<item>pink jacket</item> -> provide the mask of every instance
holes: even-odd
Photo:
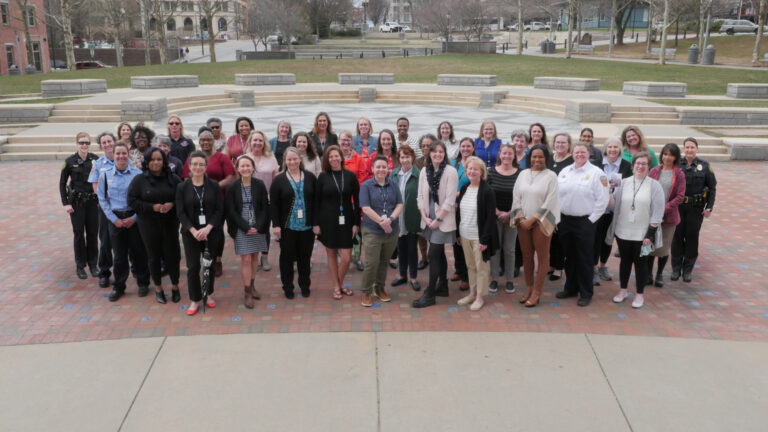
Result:
[[[685,175],[679,167],[674,167],[673,178],[669,196],[665,205],[665,210],[662,226],[675,226],[679,224],[681,219],[678,208],[684,199],[686,186]],[[658,181],[662,170],[662,165],[658,165],[649,171],[648,176]]]
[[[441,177],[438,192],[440,207],[448,212],[443,218],[443,220],[439,225],[438,230],[445,232],[449,232],[457,230],[455,212],[456,212],[455,203],[457,195],[458,185],[458,174],[455,168],[447,164]],[[426,168],[422,168],[420,173],[419,180],[417,200],[418,208],[425,211],[429,214],[428,208],[429,204],[429,187],[427,177]],[[422,218],[421,225],[421,229],[425,228],[426,224]]]

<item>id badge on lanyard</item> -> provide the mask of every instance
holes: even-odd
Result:
[[[297,209],[297,218],[299,219],[303,219],[304,217],[304,213],[303,209]]]
[[[201,209],[201,213],[198,218],[199,225],[205,226],[207,224],[205,215],[203,214]]]

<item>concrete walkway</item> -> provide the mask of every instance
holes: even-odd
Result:
[[[161,431],[174,430],[205,431],[229,430],[292,431],[596,431],[764,431],[768,418],[768,376],[764,373],[768,344],[743,342],[576,334],[464,333],[338,333],[202,336],[129,339],[96,342],[0,347],[0,362],[7,370],[0,379],[0,424],[5,431]]]

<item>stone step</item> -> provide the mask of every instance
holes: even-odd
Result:
[[[553,116],[556,117],[564,117],[564,109],[553,109],[541,108],[530,106],[509,105],[505,104],[494,104],[494,109],[500,110],[504,110],[535,113]]]
[[[91,109],[82,111],[66,110],[61,110],[57,108],[53,110],[50,118],[54,117],[65,116],[70,117],[75,115],[79,115],[84,117],[103,116],[121,116],[121,111],[119,107],[116,109],[103,110],[97,109]]]
[[[63,143],[75,145],[75,136],[59,135],[16,135],[14,136],[8,136],[8,144],[38,143],[44,142],[45,143]]]
[[[517,101],[538,102],[559,104],[564,106],[568,101],[564,99],[560,98],[545,97],[537,96],[532,96],[522,95],[510,93],[506,96],[505,101]]]
[[[71,151],[69,152],[37,152],[15,153],[4,153],[0,154],[0,161],[30,161],[53,160],[64,160],[75,152]]]
[[[376,100],[386,99],[392,101],[402,100],[405,101],[420,101],[425,104],[429,104],[434,102],[451,101],[461,101],[477,105],[479,102],[479,97],[465,97],[458,96],[454,97],[437,95],[425,96],[402,94],[377,94]]]
[[[666,117],[660,118],[614,118],[612,116],[611,123],[614,124],[642,124],[665,125],[677,125],[681,124],[681,120],[678,118],[670,118]]]
[[[254,100],[267,99],[273,99],[285,97],[291,99],[299,99],[303,97],[307,97],[316,98],[320,97],[337,98],[358,98],[358,91],[303,91],[301,92],[254,92]]]
[[[240,103],[229,102],[228,103],[208,104],[202,105],[198,105],[190,106],[185,108],[173,109],[174,110],[169,109],[169,113],[178,114],[192,113],[197,112],[204,111],[225,109],[234,108],[240,108]]]
[[[656,118],[660,118],[679,119],[677,112],[672,113],[658,112],[620,112],[612,111],[612,119],[629,119],[627,120],[635,119]]]
[[[376,103],[402,104],[415,105],[427,105],[450,106],[456,106],[477,107],[477,102],[446,99],[447,100],[437,100],[425,101],[421,99],[404,100],[402,99],[376,98]]]
[[[613,105],[612,110],[614,113],[619,112],[669,112],[676,113],[675,107],[667,106],[633,106]]]
[[[215,99],[211,99],[191,101],[174,102],[174,103],[167,104],[167,109],[169,113],[174,112],[180,109],[184,109],[194,107],[201,107],[224,104],[225,103],[234,103],[234,100],[228,97],[222,97]]]
[[[198,101],[213,100],[225,98],[229,98],[229,94],[222,93],[220,94],[205,95],[189,96],[183,96],[168,98],[166,99],[166,103],[169,105],[177,103]]]
[[[75,111],[79,112],[99,110],[120,110],[120,104],[68,104],[62,103],[54,105],[54,110],[67,111]]]
[[[257,106],[291,105],[298,104],[343,104],[358,103],[359,101],[357,97],[353,98],[323,98],[315,99],[309,98],[293,99],[295,98],[287,99],[282,98],[276,99],[268,99],[256,101]]]
[[[709,146],[724,146],[722,138],[702,137],[695,137],[699,144],[701,150],[702,149]],[[645,140],[648,145],[663,145],[671,141],[668,136],[645,136]]]
[[[3,145],[2,148],[3,153],[35,153],[58,152],[63,152],[71,155],[78,149],[74,143],[56,143],[36,142],[38,143],[7,144]],[[90,152],[95,153],[100,150],[98,145],[92,144],[89,150]]]
[[[101,122],[106,123],[113,123],[118,124],[121,120],[121,115],[108,115],[104,116],[98,115],[93,115],[83,116],[79,115],[77,116],[61,116],[49,117],[48,122],[51,123],[97,123]]]
[[[422,96],[427,97],[431,96],[444,97],[469,97],[479,99],[480,96],[478,92],[471,92],[459,91],[453,92],[431,91],[402,91],[385,90],[381,91],[377,91],[377,96],[396,95],[403,95]]]

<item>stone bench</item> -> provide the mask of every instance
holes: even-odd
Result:
[[[168,75],[164,76],[135,76],[131,77],[131,89],[154,89],[171,88],[194,87],[199,87],[199,82],[198,77],[193,75]]]
[[[54,108],[54,104],[9,104],[7,105],[0,105],[0,123],[4,124],[23,123],[34,123],[47,122]]]
[[[768,84],[735,83],[728,83],[726,95],[729,97],[743,99],[768,99]]]
[[[395,78],[394,73],[339,73],[338,76],[339,84],[345,85],[354,84],[395,84]]]
[[[105,79],[74,79],[70,80],[47,80],[41,81],[41,90],[43,98],[74,96],[102,93],[107,92],[107,84]]]
[[[594,53],[595,49],[595,45],[580,45],[582,44],[575,46],[575,50],[577,53],[582,52]]]
[[[743,108],[721,107],[676,107],[682,125],[763,125],[768,124],[768,108]]]
[[[438,74],[438,85],[472,86],[497,86],[497,75],[478,75],[456,74]]]
[[[687,84],[675,82],[660,82],[638,81],[623,82],[623,94],[626,95],[648,97],[656,97],[660,98],[675,97],[686,97]]]
[[[225,91],[235,102],[239,103],[241,107],[251,107],[255,106],[255,99],[253,90],[237,89],[230,89]]]
[[[612,107],[610,102],[598,99],[574,99],[567,101],[565,109],[565,114],[564,118],[580,122],[611,123]]]
[[[673,48],[666,48],[665,51],[665,57],[675,57],[677,49]],[[651,48],[650,53],[650,55],[654,57],[658,57],[660,54],[660,48]]]
[[[732,160],[757,160],[761,161],[768,160],[768,139],[760,138],[753,138],[723,138],[723,142],[730,150]]]
[[[534,88],[549,89],[583,91],[600,91],[600,79],[582,78],[560,77],[534,77]]]
[[[295,74],[287,73],[258,73],[254,74],[235,74],[235,84],[239,86],[249,86],[272,85],[292,85],[296,84],[296,78]]]
[[[166,118],[168,114],[167,109],[167,100],[163,97],[137,97],[121,101],[121,121],[154,121]]]
[[[505,98],[509,91],[503,90],[495,90],[493,91],[481,91],[478,106],[478,108],[484,109],[491,108],[497,103],[501,102]]]

